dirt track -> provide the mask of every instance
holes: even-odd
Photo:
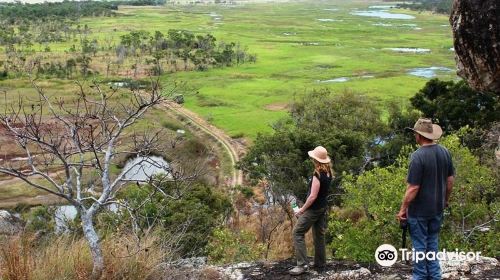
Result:
[[[211,125],[194,113],[186,109],[175,103],[171,102],[166,102],[162,104],[164,109],[172,111],[175,114],[183,117],[189,120],[192,124],[200,129],[204,133],[208,135],[221,145],[228,154],[230,158],[233,171],[233,173],[230,185],[234,187],[243,183],[243,176],[242,171],[235,168],[236,163],[240,160],[240,155],[245,153],[244,147],[238,144],[221,130],[212,125]]]

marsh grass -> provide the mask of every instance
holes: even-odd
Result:
[[[213,34],[219,42],[237,42],[248,48],[249,53],[257,53],[257,63],[248,63],[232,67],[211,69],[207,71],[194,71],[169,73],[162,76],[163,81],[184,81],[199,91],[199,95],[186,97],[185,106],[202,116],[210,116],[210,122],[223,129],[230,135],[242,133],[251,141],[260,132],[270,132],[270,124],[287,114],[286,109],[273,111],[265,109],[269,104],[290,102],[294,95],[299,95],[311,90],[326,87],[336,93],[346,89],[377,98],[381,104],[391,101],[404,103],[426,83],[427,79],[408,75],[408,69],[435,66],[455,68],[454,53],[449,50],[452,45],[452,35],[447,16],[397,9],[390,12],[413,15],[415,19],[407,20],[357,16],[352,14],[353,9],[364,10],[375,3],[368,1],[347,1],[335,0],[326,2],[306,1],[275,4],[267,3],[257,3],[231,6],[217,5],[168,5],[156,8],[121,6],[116,17],[88,18],[81,19],[81,25],[87,24],[93,32],[88,37],[103,42],[106,37],[118,45],[121,36],[133,30],[160,31],[165,34],[172,29],[188,30],[197,35]],[[74,42],[52,43],[50,56],[65,60],[69,54],[65,53]],[[430,49],[430,53],[395,53],[385,48],[421,48]],[[93,62],[100,75],[104,75],[103,53],[98,53]],[[130,61],[120,66],[120,77],[131,78]],[[16,80],[12,86],[24,94],[28,88],[25,83]],[[332,80],[340,77],[349,77],[347,82],[321,83],[317,81]],[[438,76],[443,79],[456,79],[455,73],[446,73]],[[57,85],[51,79],[51,86],[64,91],[64,85]],[[219,15],[221,19],[217,21],[212,18],[211,13]],[[331,19],[336,21],[322,22],[317,19]],[[361,76],[374,76],[367,79]]]

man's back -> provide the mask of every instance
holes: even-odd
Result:
[[[408,211],[408,215],[412,217],[430,217],[441,214],[445,206],[446,188],[448,177],[454,175],[454,169],[449,151],[445,148],[437,144],[422,146],[412,154],[407,180],[409,184],[420,186],[416,196],[409,206]]]

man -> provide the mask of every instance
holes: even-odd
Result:
[[[407,189],[397,218],[401,221],[406,220],[408,224],[413,247],[416,253],[438,252],[438,237],[443,217],[443,211],[448,204],[454,181],[454,169],[449,151],[434,141],[442,136],[442,128],[434,123],[429,119],[421,118],[415,123],[414,128],[408,128],[414,132],[416,141],[420,147],[412,154],[407,179]],[[413,269],[413,280],[428,279],[441,279],[441,272],[438,260],[426,260],[418,261],[414,260]]]

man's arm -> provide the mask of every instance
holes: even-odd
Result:
[[[448,207],[449,199],[450,198],[453,187],[454,181],[455,180],[454,176],[449,176],[447,179],[447,186],[446,193],[445,206]]]
[[[408,184],[400,209],[399,213],[397,215],[398,220],[404,220],[408,217],[406,215],[407,207],[408,209],[410,203],[414,200],[419,190],[420,185],[416,185]]]
[[[305,203],[299,210],[296,214],[298,216],[302,214],[313,204],[317,197],[320,187],[320,183],[316,176],[313,176],[312,182],[310,195],[308,197]]]

